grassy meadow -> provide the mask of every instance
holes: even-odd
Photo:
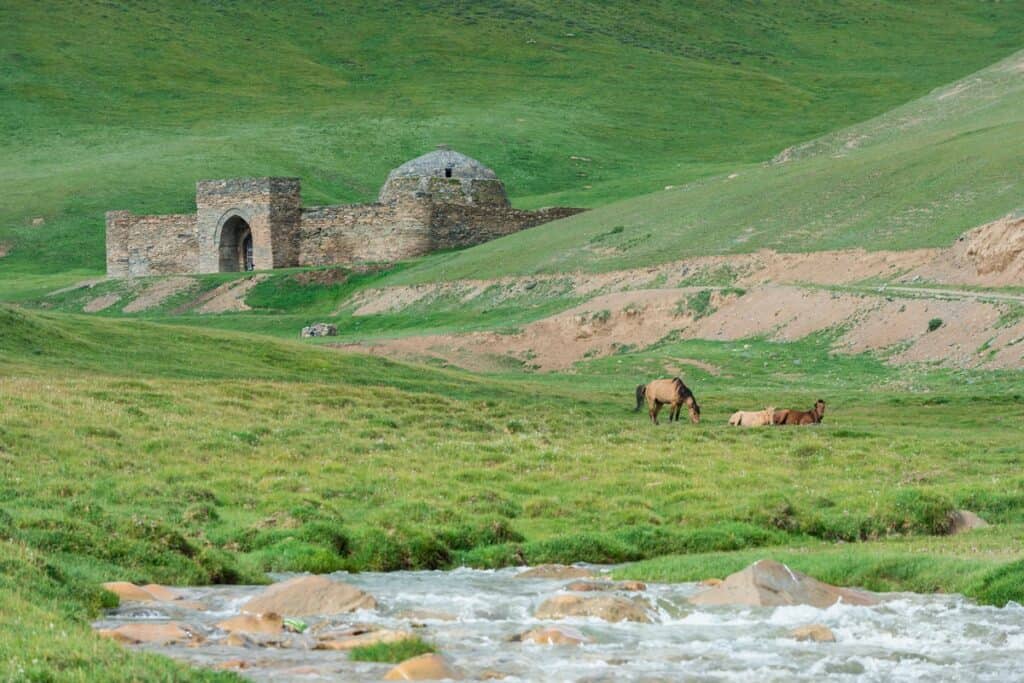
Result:
[[[666,582],[722,576],[762,557],[773,557],[827,581],[879,590],[958,591],[993,606],[1024,600],[1023,406],[1020,373],[890,365],[880,356],[831,354],[836,329],[784,344],[756,338],[726,343],[667,337],[650,347],[582,361],[564,373],[539,373],[517,360],[488,375],[345,353],[320,344],[439,332],[510,331],[581,302],[568,276],[535,282],[512,296],[499,284],[472,299],[447,291],[396,311],[355,317],[353,298],[364,288],[475,277],[641,267],[697,254],[946,245],[971,226],[1023,209],[1024,4],[1011,2],[636,2],[617,6],[569,1],[342,3],[206,2],[45,2],[0,5],[0,680],[238,680],[234,674],[193,670],[95,638],[89,621],[117,600],[99,584],[114,580],[170,584],[263,583],[269,573],[489,567],[556,562],[614,563],[619,576]],[[480,246],[381,268],[276,270],[249,291],[246,312],[199,315],[196,298],[247,274],[205,275],[149,311],[125,314],[124,305],[158,279],[104,281],[103,212],[117,208],[139,212],[190,212],[199,177],[300,175],[306,205],[372,200],[389,169],[441,142],[474,156],[498,171],[516,206],[581,205],[593,211]],[[703,421],[655,426],[633,409],[635,385],[679,366],[703,407]],[[819,397],[829,402],[822,426],[738,431],[725,425],[733,410],[809,406]],[[950,513],[969,508],[993,526],[949,537]],[[339,338],[299,343],[298,329],[317,320],[338,323]],[[694,286],[735,286],[735,272],[695,275]],[[81,311],[101,296],[118,302],[92,316]],[[386,648],[356,655],[377,661],[403,655]],[[709,307],[710,288],[679,305]],[[1007,303],[1006,320],[1020,319],[1019,305]]]
[[[478,375],[344,354],[260,336],[3,307],[0,394],[0,553],[4,563],[2,628],[18,637],[0,639],[0,661],[16,679],[19,668],[86,680],[101,667],[126,661],[114,646],[96,642],[87,629],[88,618],[112,599],[97,584],[112,579],[174,584],[264,581],[265,572],[405,569],[584,561],[612,563],[650,560],[621,570],[622,575],[676,580],[722,574],[760,556],[779,557],[830,580],[875,588],[962,591],[994,605],[1024,599],[1017,551],[1024,532],[1024,479],[1018,476],[1024,413],[1017,375],[892,368],[868,356],[832,357],[824,337],[795,343],[666,341],[647,350],[580,363],[574,375]],[[653,426],[633,408],[632,386],[669,362],[697,356],[723,370],[718,375],[694,369],[685,375],[703,405],[703,422]],[[830,403],[824,425],[806,429],[736,430],[725,425],[731,411],[770,403],[802,407],[821,395]],[[951,509],[971,508],[995,525],[966,537],[945,538]],[[133,657],[125,672],[184,675],[165,661]]]

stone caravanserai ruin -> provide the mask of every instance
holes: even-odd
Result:
[[[302,207],[299,178],[272,177],[202,180],[196,184],[196,213],[141,216],[124,210],[106,213],[106,242],[107,276],[128,277],[182,273],[214,273],[305,266],[388,263],[446,249],[471,246],[578,213],[584,209],[557,207],[528,211],[511,208],[503,184],[496,174],[478,161],[452,150],[439,149],[407,162],[390,172],[376,203]]]

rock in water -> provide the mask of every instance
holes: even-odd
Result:
[[[596,617],[610,622],[629,621],[644,623],[650,623],[651,619],[645,604],[641,601],[613,595],[588,596],[570,595],[557,595],[547,600],[538,607],[534,617],[541,619],[559,619],[569,617]]]
[[[301,576],[271,586],[262,593],[245,603],[241,608],[243,612],[254,614],[263,614],[271,612],[291,617],[338,614],[364,609],[374,609],[377,605],[376,600],[368,594],[351,585],[335,581],[323,576]]]
[[[646,590],[646,584],[638,581],[624,581],[620,582],[608,581],[578,580],[570,583],[565,586],[565,590],[575,592],[610,591],[637,592],[642,592]]]
[[[834,633],[826,626],[822,624],[812,624],[792,629],[789,633],[790,636],[798,641],[831,642],[835,642],[836,639]]]
[[[230,618],[215,624],[219,629],[234,633],[250,633],[275,634],[283,632],[283,619],[278,613],[268,612],[256,615],[245,614]]]
[[[990,525],[978,515],[968,510],[957,510],[952,513],[949,534],[956,534],[966,532],[978,528],[983,528]]]
[[[126,624],[113,629],[102,630],[98,631],[98,635],[113,639],[124,644],[154,643],[159,644],[185,643],[202,641],[202,637],[192,628],[176,622],[166,623],[136,623]]]
[[[130,602],[151,602],[157,599],[152,594],[145,589],[130,582],[117,581],[104,583],[101,586],[106,590],[116,594],[121,601]]]
[[[385,629],[381,629],[362,633],[357,635],[333,634],[328,633],[320,636],[314,649],[321,650],[339,650],[344,651],[373,645],[399,642],[413,638],[412,634],[406,631],[401,631]]]
[[[511,640],[515,641],[528,642],[545,645],[580,645],[592,641],[577,630],[566,627],[555,626],[553,627],[539,627],[517,635]]]
[[[410,681],[419,680],[461,680],[462,676],[442,657],[436,654],[425,654],[403,661],[393,668],[384,676],[384,680]]]
[[[571,579],[584,579],[595,578],[595,574],[591,570],[581,567],[569,566],[557,564],[544,564],[524,571],[516,575],[516,578],[531,579],[550,579],[554,580]]]
[[[337,329],[336,325],[324,323],[318,323],[302,328],[300,336],[304,338],[316,337],[335,336],[337,335]]]
[[[181,599],[181,595],[170,589],[157,584],[147,584],[141,588],[151,595],[156,601],[169,602],[176,601]]]
[[[856,605],[875,605],[879,600],[868,592],[833,586],[792,570],[783,564],[772,560],[760,560],[743,570],[727,577],[723,582],[689,598],[690,603],[698,605],[736,605],[761,606],[806,605],[822,608],[841,602]]]

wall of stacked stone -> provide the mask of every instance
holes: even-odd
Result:
[[[198,181],[196,187],[196,197],[200,251],[199,272],[218,272],[220,268],[220,246],[218,230],[228,218],[236,214],[248,223],[252,235],[254,264],[257,271],[298,265],[301,209],[301,187],[299,178],[261,177]]]
[[[502,206],[479,206],[444,204],[435,204],[431,221],[431,250],[465,247],[482,243],[529,228],[580,213],[586,209],[567,207],[551,207],[529,212]]]
[[[483,178],[450,178],[429,176],[431,177],[402,177],[390,178],[382,188],[378,201],[382,203],[395,203],[406,197],[415,197],[440,203],[509,205],[504,185],[500,180]]]
[[[299,265],[310,266],[367,262],[392,262],[425,254],[431,250],[430,220],[432,208],[428,202],[410,201],[397,204],[361,204],[313,207],[302,210],[301,222],[301,242]]]
[[[150,215],[139,216],[127,211],[115,211],[106,213],[107,231],[107,274],[113,277],[133,277],[198,271],[199,249],[196,232],[197,224],[195,214]]]

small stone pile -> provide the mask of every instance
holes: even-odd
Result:
[[[300,335],[301,338],[321,337],[332,336],[337,336],[337,326],[332,324],[324,323],[315,323],[315,324],[302,328]]]

